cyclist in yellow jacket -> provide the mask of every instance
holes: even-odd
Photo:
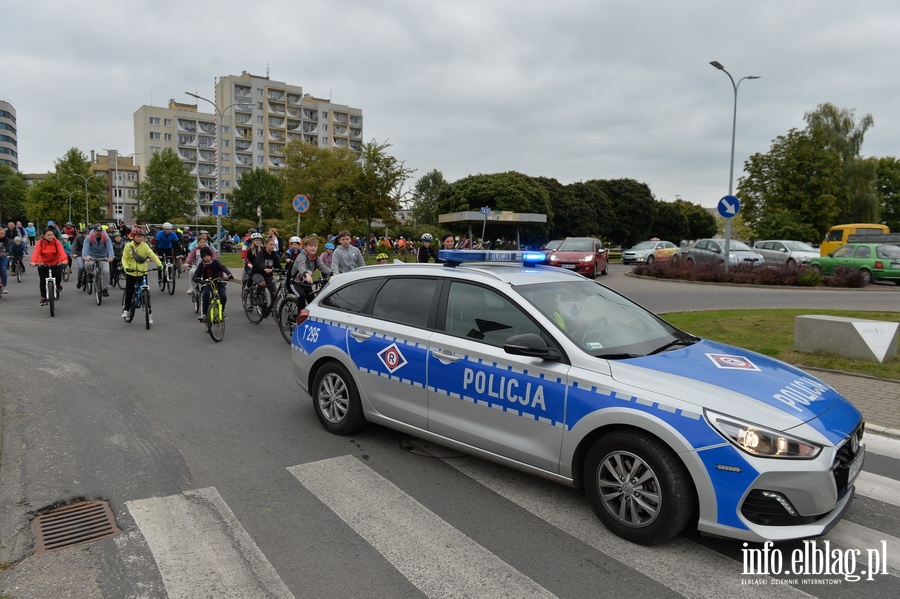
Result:
[[[127,318],[132,303],[135,285],[139,284],[149,269],[148,260],[155,262],[158,268],[162,268],[162,260],[154,253],[149,244],[144,242],[144,231],[138,228],[131,230],[132,241],[127,242],[122,253],[122,264],[125,275],[125,300],[124,310],[122,315],[123,319]],[[151,307],[150,322],[153,323]]]

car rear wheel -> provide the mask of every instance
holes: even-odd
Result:
[[[587,455],[583,474],[586,492],[593,509],[601,521],[615,534],[634,543],[652,545],[664,542],[682,531],[691,519],[695,508],[694,494],[684,467],[672,451],[656,438],[639,431],[619,430],[603,436],[592,446]]]
[[[873,283],[873,278],[871,272],[865,269],[860,269],[861,274],[863,283],[864,287]]]
[[[348,370],[341,364],[333,361],[326,364],[319,369],[315,376],[312,391],[313,400],[317,417],[324,428],[333,434],[346,435],[358,431],[366,424],[357,387]]]

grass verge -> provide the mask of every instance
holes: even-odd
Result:
[[[745,348],[795,365],[837,370],[883,378],[900,380],[900,358],[896,357],[891,361],[881,364],[820,353],[810,354],[793,351],[795,316],[815,314],[896,322],[900,321],[900,312],[885,312],[837,310],[784,309],[780,310],[728,310],[670,313],[661,316],[683,330],[705,338]]]

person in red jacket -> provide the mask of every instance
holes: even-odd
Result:
[[[63,288],[61,284],[63,268],[68,260],[61,242],[56,238],[54,228],[48,227],[41,238],[36,244],[31,254],[31,265],[37,267],[41,297],[40,305],[47,305],[47,298],[46,279],[51,271],[57,282],[57,292],[61,292]]]

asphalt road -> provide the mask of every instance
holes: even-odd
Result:
[[[232,285],[225,340],[214,344],[192,313],[183,278],[173,297],[153,289],[154,326],[120,319],[120,290],[101,306],[68,283],[54,319],[38,303],[37,280],[31,271],[0,300],[0,398],[3,410],[2,462],[0,466],[0,562],[18,562],[16,568],[0,573],[0,592],[16,597],[163,597],[174,588],[197,588],[200,569],[226,586],[218,596],[365,597],[440,597],[480,588],[484,597],[504,588],[509,596],[597,597],[605,594],[665,597],[782,596],[840,597],[849,587],[749,588],[740,584],[740,544],[686,535],[664,548],[647,550],[619,542],[593,520],[580,493],[468,458],[420,450],[401,434],[372,426],[349,438],[325,434],[291,378],[289,350],[270,319],[253,326],[239,311],[238,285]],[[655,311],[764,307],[899,309],[900,287],[879,285],[862,290],[781,290],[649,281],[625,276],[626,267],[611,264],[610,275],[599,280]],[[77,498],[108,499],[123,534],[109,540],[47,556],[31,556],[30,515]],[[855,502],[849,519],[890,539],[900,538],[900,508],[884,500],[863,497]],[[892,574],[850,588],[861,597],[896,597],[900,586]],[[867,461],[866,470],[880,477],[897,476],[900,454],[893,447]],[[212,563],[191,564],[178,548],[208,534]],[[189,528],[191,510],[200,510],[212,525],[199,531]],[[431,559],[424,540],[440,539],[439,560]],[[891,477],[884,497],[900,495]],[[449,582],[440,572],[458,572]]]

